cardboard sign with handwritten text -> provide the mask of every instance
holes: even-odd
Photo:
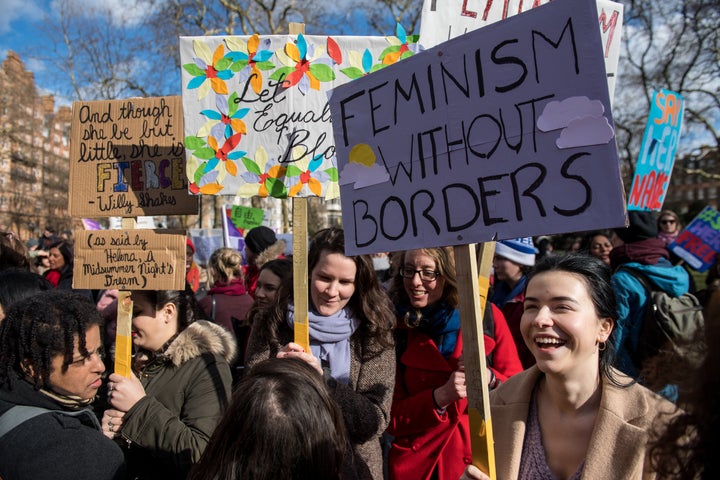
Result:
[[[185,169],[185,151],[183,141],[183,121],[181,97],[140,98],[79,102],[73,103],[70,148],[70,181],[69,212],[74,217],[133,217],[145,215],[198,214],[198,199],[188,193],[188,185]]]
[[[75,250],[73,288],[86,289],[157,290],[183,290],[185,282],[186,233],[181,230],[162,230],[123,229],[97,231],[77,230],[73,232],[76,239]]]

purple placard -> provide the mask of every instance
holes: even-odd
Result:
[[[625,206],[605,72],[602,42],[597,24],[597,10],[594,0],[558,0],[451,40],[387,68],[334,89],[329,97],[340,175],[343,222],[348,255],[415,248],[454,245],[525,236],[616,227],[625,224]]]

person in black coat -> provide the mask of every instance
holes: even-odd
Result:
[[[115,443],[102,434],[98,420],[89,406],[96,396],[105,369],[100,331],[102,320],[93,303],[76,293],[58,290],[39,293],[12,304],[0,326],[0,478],[7,480],[55,480],[89,478],[96,480],[112,480],[125,478],[125,465],[122,451]],[[33,410],[26,407],[38,407],[23,421],[17,422],[24,412]],[[16,420],[15,425],[1,426],[10,420]]]

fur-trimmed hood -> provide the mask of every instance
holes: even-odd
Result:
[[[233,361],[237,352],[236,342],[230,333],[221,326],[205,320],[198,320],[192,323],[174,339],[163,355],[176,367],[205,353],[220,355],[229,363]]]
[[[283,254],[285,250],[286,244],[285,240],[279,239],[276,242],[261,252],[256,258],[255,263],[258,268],[262,267],[266,263],[279,257]]]

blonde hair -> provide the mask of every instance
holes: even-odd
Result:
[[[219,278],[214,278],[214,280],[219,281],[224,284],[228,284],[235,278],[243,279],[242,266],[242,256],[239,251],[231,248],[219,248],[213,252],[209,260],[210,272],[212,276],[218,275]]]

